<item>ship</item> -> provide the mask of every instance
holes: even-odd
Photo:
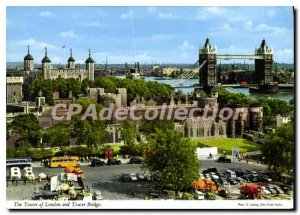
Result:
[[[277,82],[273,82],[269,84],[265,84],[259,85],[256,87],[250,87],[249,90],[250,93],[262,93],[267,94],[278,93],[279,89],[278,83]]]

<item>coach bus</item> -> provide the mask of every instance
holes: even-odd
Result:
[[[25,167],[32,167],[32,158],[28,157],[15,157],[13,158],[7,158],[6,161],[6,168],[17,167],[21,168],[22,170]]]
[[[50,167],[59,167],[57,168],[66,167],[79,167],[81,162],[78,156],[63,156],[61,157],[55,157],[51,158],[50,163]]]

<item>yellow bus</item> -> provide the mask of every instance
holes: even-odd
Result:
[[[51,158],[50,163],[50,167],[60,167],[58,168],[67,167],[80,167],[81,162],[80,161],[78,156],[65,156],[61,157],[55,157]]]

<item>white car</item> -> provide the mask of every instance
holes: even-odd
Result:
[[[251,174],[255,177],[259,176],[257,175],[259,174],[255,171],[251,171]]]
[[[215,180],[218,180],[219,178],[220,177],[216,175],[212,175],[211,178]]]
[[[101,191],[95,191],[93,196],[93,200],[102,200],[103,199],[103,195],[102,195]]]
[[[261,188],[263,195],[267,195],[265,196],[271,195],[271,193],[267,188],[263,186],[262,188],[261,186]]]
[[[132,173],[130,173],[129,176],[131,181],[137,181],[138,180],[136,176],[136,174]]]
[[[136,176],[138,180],[144,180],[145,178],[144,174],[142,173],[136,173]]]

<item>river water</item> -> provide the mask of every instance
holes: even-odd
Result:
[[[249,88],[236,88],[228,87],[226,88],[229,92],[236,93],[242,93],[250,97],[251,98],[256,99],[263,96],[265,97],[269,97],[279,99],[288,102],[292,99],[294,99],[294,91],[292,90],[279,90],[279,92],[274,94],[263,94],[249,93]],[[184,86],[188,86],[196,84],[198,84],[198,79],[182,79],[160,80],[156,80],[156,77],[145,77],[144,81],[156,81],[159,83],[163,83],[168,84],[174,87],[175,86],[183,85]],[[176,88],[176,92],[177,91],[181,90],[185,94],[193,92],[194,88],[195,87],[185,87],[183,88]],[[124,78],[125,78],[125,76],[119,76],[117,77]]]

